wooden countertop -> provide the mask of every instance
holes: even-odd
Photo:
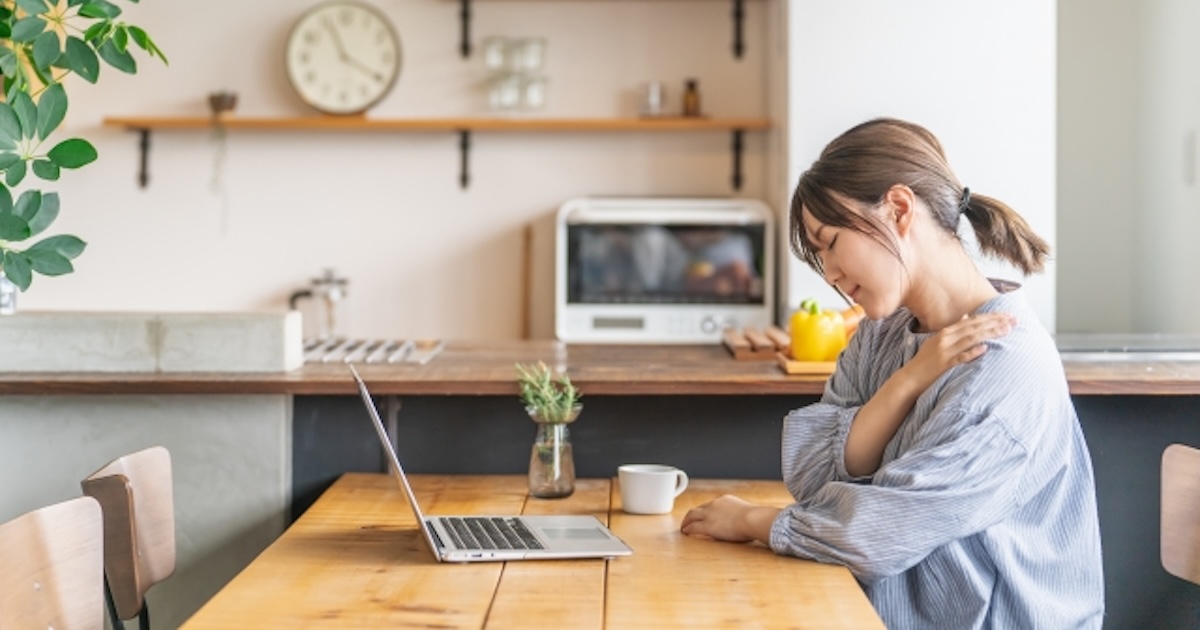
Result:
[[[566,366],[573,381],[588,395],[814,395],[823,392],[825,376],[785,375],[774,361],[734,360],[721,345],[653,346],[570,345],[548,340],[528,341],[449,341],[443,351],[427,364],[360,365],[360,371],[373,393],[381,395],[516,395],[514,363],[544,361],[550,366]],[[288,373],[0,373],[0,395],[113,394],[245,394],[352,395],[357,391],[344,364],[310,364]],[[1099,361],[1064,364],[1072,394],[1200,395],[1200,362],[1166,362]]]

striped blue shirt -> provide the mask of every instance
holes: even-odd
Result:
[[[1054,343],[1018,291],[998,295],[976,311],[1013,313],[1018,323],[1009,334],[988,343],[988,352],[978,359],[951,369],[920,397],[884,451],[881,466],[871,478],[851,478],[844,466],[844,450],[849,427],[857,412],[895,371],[912,358],[928,334],[914,334],[914,316],[904,309],[881,321],[864,320],[841,357],[820,402],[792,412],[785,419],[782,444],[783,478],[797,502],[783,510],[773,525],[769,543],[775,552],[849,567],[889,629],[922,628],[1100,628],[1104,607],[1100,538],[1091,462]]]

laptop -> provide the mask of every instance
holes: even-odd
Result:
[[[424,516],[365,384],[351,363],[350,367],[384,450],[391,464],[390,468],[414,513],[427,544],[438,562],[509,561],[531,559],[608,558],[631,555],[633,551],[597,519],[589,515],[522,516],[512,515]]]

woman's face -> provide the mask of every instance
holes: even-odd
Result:
[[[902,305],[906,278],[901,260],[871,235],[861,233],[852,229],[826,225],[815,219],[807,208],[802,208],[802,219],[810,240],[815,245],[823,266],[826,281],[835,286],[863,308],[868,318],[880,319],[893,313]],[[883,220],[880,208],[861,208],[856,204],[849,204],[859,214],[870,213]],[[892,238],[896,238],[895,227],[882,220],[883,230]]]

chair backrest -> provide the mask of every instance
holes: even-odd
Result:
[[[102,630],[104,626],[102,523],[101,508],[93,498],[79,497],[32,511],[0,525],[0,555],[3,565],[0,569],[0,628],[53,628],[57,630]]]
[[[1161,562],[1165,570],[1174,575],[1200,585],[1200,450],[1179,444],[1172,444],[1164,451],[1162,462]]]
[[[169,452],[160,445],[120,457],[81,481],[83,492],[99,501],[103,509],[104,535],[104,566],[116,611],[120,619],[131,619],[142,611],[146,590],[170,576],[175,571],[176,553],[171,464]]]

